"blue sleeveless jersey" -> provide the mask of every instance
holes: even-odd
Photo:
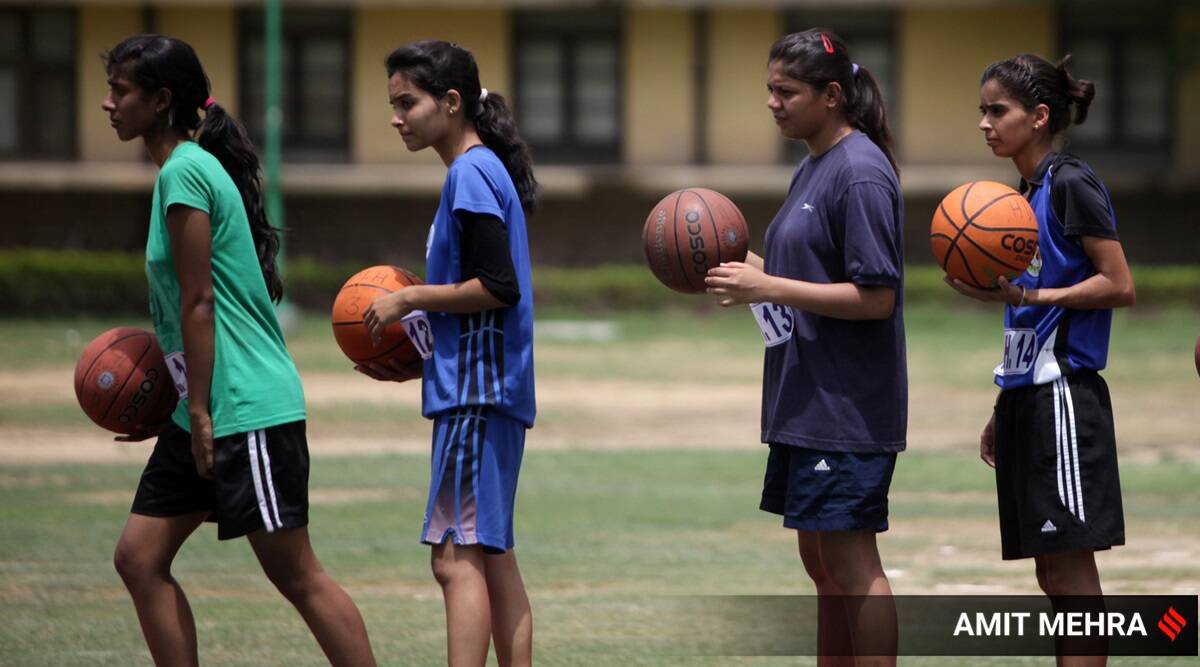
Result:
[[[428,312],[434,343],[433,355],[425,362],[423,382],[423,413],[428,419],[450,410],[470,406],[490,406],[531,428],[535,415],[533,356],[533,325],[532,284],[525,217],[517,191],[503,163],[490,149],[478,145],[457,158],[450,166],[427,243],[427,282],[431,284],[454,284],[462,281],[460,237],[462,229],[460,215],[468,213],[497,217],[506,227],[513,266],[521,297],[515,306],[468,314]]]
[[[1097,272],[1084,250],[1079,233],[1115,238],[1115,217],[1108,192],[1085,163],[1070,155],[1051,153],[1043,162],[1037,173],[1023,188],[1027,187],[1026,196],[1036,215],[1039,229],[1038,251],[1028,269],[1012,283],[1029,289],[1069,287],[1092,276]],[[1112,314],[1110,309],[1077,310],[1048,306],[1008,306],[1004,317],[1005,337],[1003,359],[994,371],[996,384],[1003,389],[1048,383],[1083,369],[1100,370],[1106,366]],[[1072,198],[1072,207],[1056,206],[1051,192]],[[1061,221],[1056,209],[1070,215],[1091,219]],[[1071,188],[1099,189],[1080,196],[1070,192]],[[1076,199],[1086,200],[1090,197],[1094,206],[1074,206]],[[1067,188],[1065,172],[1070,170],[1070,184]],[[1056,177],[1060,180],[1059,187],[1054,187]]]

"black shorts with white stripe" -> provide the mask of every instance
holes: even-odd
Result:
[[[1100,550],[1124,544],[1124,524],[1111,403],[1106,383],[1095,371],[1082,371],[1046,384],[1003,390],[997,402],[995,417],[995,458],[1002,555],[1007,560],[1080,549]]]
[[[211,512],[206,520],[218,523],[218,538],[224,541],[264,529],[268,532],[307,525],[309,457],[305,433],[306,421],[294,422],[219,438],[214,441],[214,481],[198,476],[192,454],[190,435],[172,422],[161,433],[144,470],[133,503],[131,513],[150,516],[169,517],[204,511]]]

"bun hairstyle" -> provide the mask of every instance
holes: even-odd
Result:
[[[1026,111],[1032,111],[1041,103],[1049,108],[1048,129],[1052,136],[1060,133],[1073,123],[1077,125],[1085,122],[1090,105],[1095,95],[1095,87],[1092,81],[1073,78],[1067,67],[1071,59],[1070,53],[1056,64],[1052,64],[1039,56],[1032,54],[1022,54],[1009,59],[993,63],[985,69],[980,82],[981,86],[991,80],[997,81],[1012,98],[1022,104]]]
[[[267,221],[259,159],[243,125],[210,98],[210,82],[192,47],[182,40],[155,34],[145,34],[128,38],[104,55],[107,72],[119,71],[146,92],[168,89],[171,94],[171,105],[162,112],[167,127],[195,137],[195,142],[215,157],[229,174],[241,194],[263,276],[272,302],[279,302],[283,295],[283,284],[275,262],[280,246],[279,230]]]
[[[853,63],[843,41],[833,32],[824,28],[814,28],[805,31],[784,35],[770,49],[769,62],[780,61],[787,75],[822,90],[833,82],[838,82],[843,91],[843,113],[850,124],[868,136],[883,152],[898,174],[898,167],[893,153],[892,142],[882,95],[875,79],[868,70]]]

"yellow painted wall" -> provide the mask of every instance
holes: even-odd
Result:
[[[987,7],[953,9],[912,8],[901,11],[899,29],[900,127],[894,128],[902,161],[914,163],[949,163],[984,162],[993,159],[978,130],[979,78],[988,63],[1031,51],[1055,61],[1053,29],[1055,25],[1054,8],[1047,6],[1007,6],[1001,11]]]
[[[77,121],[80,159],[109,161],[140,160],[145,153],[141,141],[119,142],[107,116],[100,107],[108,91],[103,63],[99,56],[127,37],[142,32],[143,24],[141,9],[136,6],[109,7],[105,6],[82,6],[78,12],[77,97],[78,108]]]
[[[352,87],[352,156],[354,161],[368,163],[395,162],[437,164],[439,157],[430,149],[413,155],[406,150],[397,133],[390,125],[391,111],[387,100],[385,59],[392,50],[408,42],[421,39],[443,39],[456,42],[473,52],[479,65],[481,85],[500,94],[511,104],[513,97],[510,81],[509,14],[501,9],[414,9],[366,7],[356,10],[354,22],[354,67]]]
[[[738,164],[755,163],[774,163],[779,160],[783,143],[766,107],[766,82],[767,58],[770,47],[782,34],[782,20],[779,12],[773,9],[737,10],[715,9],[709,13],[707,68],[708,72],[706,139],[708,160],[714,163]]]
[[[624,55],[625,104],[624,129],[624,154],[626,162],[632,164],[681,164],[691,162],[694,156],[695,104],[699,103],[694,84],[695,72],[694,22],[691,11],[685,10],[630,9],[626,16],[626,51]]]
[[[1195,110],[1200,107],[1200,7],[1180,8],[1176,24],[1176,44],[1182,56],[1179,60],[1185,64],[1179,73],[1175,112],[1175,138],[1174,153],[1177,166],[1181,172],[1194,176],[1200,175],[1200,129],[1195,122]]]
[[[219,104],[236,116],[238,107],[237,102],[238,71],[237,62],[237,26],[236,9],[231,5],[230,6],[183,7],[165,6],[158,8],[156,17],[157,29],[160,33],[181,39],[189,43],[196,52],[210,80],[212,95]]]

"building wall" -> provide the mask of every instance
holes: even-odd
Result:
[[[626,162],[633,164],[689,164],[695,157],[696,104],[700,103],[695,86],[695,45],[694,14],[688,10],[632,9],[627,13],[626,32],[626,51],[624,59],[624,155]]]
[[[1003,12],[989,6],[942,9],[927,7],[909,7],[900,13],[898,48],[900,63],[898,78],[900,89],[900,125],[896,131],[903,160],[910,163],[985,163],[992,155],[982,140],[977,126],[979,119],[979,78],[987,64],[1019,54],[1031,52],[1052,56],[1055,42],[1054,34],[1055,18],[1051,6],[1007,6]]]
[[[186,7],[165,6],[158,9],[155,18],[155,31],[181,39],[190,44],[196,52],[210,80],[212,97],[230,113],[236,116],[238,111],[238,77],[237,12],[231,4],[224,6]]]
[[[782,28],[781,15],[774,9],[737,10],[733,9],[712,9],[709,14],[706,67],[708,72],[705,133],[708,161],[715,163],[738,164],[770,163],[779,161],[783,144],[766,108],[766,61],[770,46],[780,36]]]
[[[353,60],[351,153],[353,161],[365,163],[438,163],[438,156],[432,151],[409,153],[390,124],[391,113],[387,99],[385,59],[392,50],[411,41],[434,38],[456,41],[473,53],[479,66],[481,85],[503,95],[511,102],[510,14],[502,9],[427,9],[362,7],[355,10],[352,40]]]
[[[79,159],[93,161],[123,161],[139,159],[145,152],[140,142],[120,142],[100,106],[108,93],[108,87],[102,62],[98,57],[125,38],[143,31],[143,16],[140,8],[135,6],[89,6],[80,7],[78,16],[77,91],[78,109],[77,118]]]

